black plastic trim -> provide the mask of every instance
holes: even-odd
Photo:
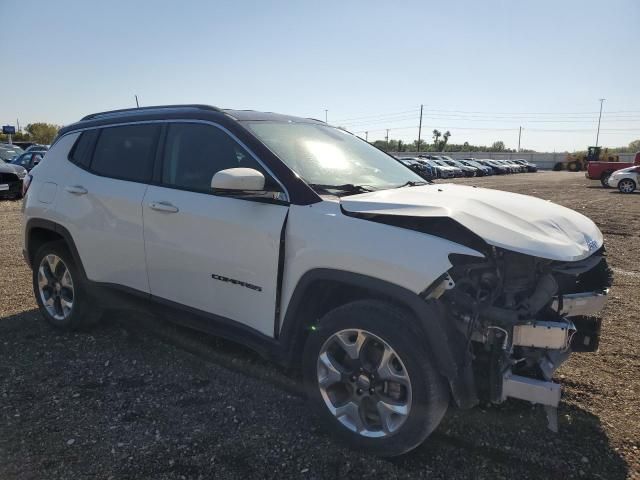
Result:
[[[287,212],[281,228],[279,244],[276,293],[274,319],[274,338],[278,340],[280,333],[281,300],[286,250],[286,230],[289,212]]]
[[[288,349],[286,354],[290,361],[295,357],[295,348],[303,334],[306,326],[303,320],[304,303],[309,294],[313,283],[320,281],[331,281],[364,289],[373,293],[377,297],[381,296],[392,299],[411,310],[415,315],[421,328],[425,332],[426,349],[433,357],[440,372],[451,381],[455,380],[458,374],[457,364],[460,359],[455,358],[449,344],[448,330],[445,324],[447,319],[435,309],[433,302],[425,301],[417,294],[401,286],[376,278],[351,272],[329,269],[313,269],[304,274],[298,283],[288,305],[282,328],[282,342]],[[307,319],[313,321],[317,319]]]
[[[66,228],[59,224],[46,219],[32,218],[27,223],[25,229],[25,249],[28,255],[34,254],[36,252],[30,252],[29,245],[29,241],[31,237],[31,233],[33,229],[37,228],[51,231],[59,235],[64,239],[76,265],[80,271],[83,279],[87,278],[80,256],[72,236]],[[29,264],[32,268],[31,262],[32,258],[29,256]]]
[[[277,362],[281,362],[281,347],[278,341],[254,329],[232,319],[201,310],[122,285],[103,282],[97,282],[89,281],[94,288],[100,289],[108,295],[117,295],[115,301],[110,303],[118,305],[122,308],[123,301],[127,307],[138,307],[155,315],[167,321],[209,334],[217,336],[233,341],[249,348]]]

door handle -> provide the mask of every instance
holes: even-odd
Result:
[[[175,213],[179,211],[179,209],[175,206],[168,202],[164,201],[160,201],[158,202],[152,202],[148,205],[151,209],[167,213]]]
[[[68,192],[77,195],[83,195],[88,193],[87,189],[79,185],[74,185],[72,186],[66,186],[65,189]]]

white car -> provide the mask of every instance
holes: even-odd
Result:
[[[98,321],[103,307],[143,306],[167,319],[239,342],[282,364],[301,369],[311,409],[330,430],[353,447],[386,456],[399,455],[419,445],[438,425],[450,404],[468,409],[483,399],[497,404],[514,397],[546,406],[551,428],[556,428],[555,411],[560,399],[560,386],[552,381],[553,372],[574,351],[594,351],[598,345],[600,320],[595,316],[604,304],[610,280],[601,233],[591,220],[572,210],[535,198],[506,192],[448,184],[427,184],[404,164],[349,133],[316,120],[252,111],[222,110],[210,106],[188,105],[143,108],[94,114],[62,129],[46,157],[26,178],[24,208],[24,256],[32,269],[34,294],[44,319],[59,329],[86,328]]]
[[[633,166],[615,171],[610,175],[607,181],[610,187],[617,188],[622,193],[633,193],[640,182],[640,166]]]

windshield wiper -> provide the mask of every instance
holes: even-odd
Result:
[[[345,194],[354,194],[370,192],[376,191],[373,187],[365,185],[361,185],[347,184],[337,185],[315,184],[312,183],[308,185],[314,189],[318,189],[326,191],[337,191],[342,192]]]
[[[403,184],[396,187],[394,188],[400,188],[409,186],[410,187],[415,186],[419,186],[426,185],[431,183],[433,182],[421,181],[407,181],[407,182]]]

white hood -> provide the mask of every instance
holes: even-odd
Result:
[[[562,261],[575,261],[588,257],[603,244],[603,236],[594,223],[588,218],[572,210],[535,197],[495,190],[450,184],[434,184],[385,190],[344,197],[340,200],[343,207],[347,212],[420,217],[450,217],[482,238],[490,245],[533,256]]]

